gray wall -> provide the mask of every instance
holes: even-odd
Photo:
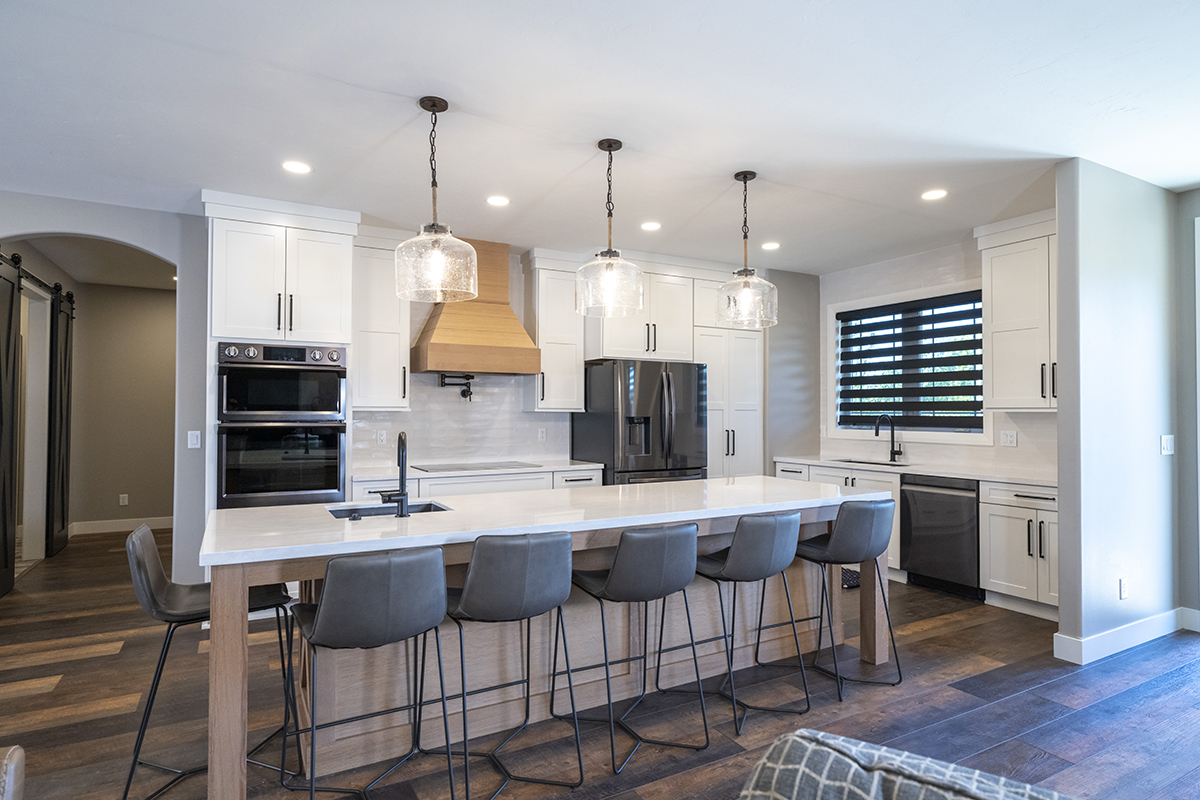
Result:
[[[817,276],[771,269],[765,277],[777,286],[779,293],[779,323],[766,331],[766,388],[764,474],[774,475],[773,458],[777,456],[814,456],[820,453],[820,280]]]
[[[1200,520],[1197,515],[1200,505],[1198,463],[1200,444],[1197,415],[1197,357],[1198,353],[1197,306],[1197,258],[1195,224],[1200,214],[1200,189],[1178,195],[1176,263],[1177,267],[1177,377],[1178,381],[1176,448],[1177,456],[1179,545],[1177,559],[1178,605],[1185,608],[1200,609]]]
[[[71,471],[71,520],[82,521],[171,516],[173,510],[175,358],[175,293],[171,291],[83,283],[77,296],[74,359]],[[118,494],[129,495],[129,506],[118,506]]]
[[[1089,658],[1086,639],[1169,612],[1175,607],[1175,459],[1159,455],[1159,435],[1174,432],[1176,393],[1173,340],[1176,336],[1175,194],[1079,158],[1061,163],[1058,171],[1059,257],[1059,360],[1060,368],[1059,441],[1061,594],[1060,635],[1084,640],[1084,659]],[[1130,599],[1118,598],[1118,578],[1130,580]]]

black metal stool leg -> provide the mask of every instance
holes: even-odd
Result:
[[[822,673],[834,677],[837,687],[839,702],[844,700],[844,683],[846,679],[841,676],[836,651],[836,640],[834,634],[831,595],[828,583],[826,566],[821,564],[822,586],[822,600],[824,604],[822,614],[828,613],[828,626],[831,643],[831,652],[833,659],[833,671],[821,666],[816,663],[820,653],[821,640],[819,635],[817,651],[814,655],[812,667]]]

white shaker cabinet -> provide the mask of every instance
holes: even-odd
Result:
[[[986,590],[1051,605],[1058,606],[1058,533],[1057,494],[1056,489],[982,483],[980,490],[981,501],[979,508],[981,586]]]
[[[525,408],[535,411],[584,411],[584,317],[574,310],[576,273],[547,269],[533,269],[536,288],[533,297],[533,313],[531,334],[541,351],[541,371],[530,386]]]
[[[257,340],[291,340],[307,342],[345,344],[351,341],[352,236],[344,234],[289,228],[284,226],[213,218],[210,227],[210,252],[212,283],[212,337]]]
[[[410,304],[396,296],[394,252],[388,250],[355,246],[353,258],[353,311],[354,331],[348,371],[354,409],[409,410]]]
[[[763,474],[763,334],[759,331],[750,331],[709,328],[695,328],[693,348],[696,362],[706,364],[708,447],[707,477],[713,478]]]
[[[693,360],[693,279],[649,273],[643,275],[643,309],[641,314],[625,317],[589,318],[587,322],[587,358],[639,359],[689,362]]]
[[[1049,235],[982,250],[985,377],[985,403],[988,408],[1022,410],[1057,408],[1058,375],[1056,329],[1057,236]]]

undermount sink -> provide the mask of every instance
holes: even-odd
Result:
[[[338,519],[349,519],[353,521],[366,517],[383,516],[396,516],[396,504],[373,504],[346,506],[340,506],[328,509],[332,516]],[[423,501],[419,502],[410,502],[408,509],[410,515],[415,514],[451,510],[448,506],[432,501]]]
[[[902,467],[915,466],[911,464],[902,464],[898,462],[878,461],[843,458],[832,460],[840,463],[861,464],[880,466],[897,467]]]

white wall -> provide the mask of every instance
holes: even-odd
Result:
[[[176,369],[174,523],[174,579],[191,583],[204,579],[196,560],[204,526],[204,450],[186,450],[186,430],[205,430],[205,356],[207,345],[208,264],[206,228],[204,218],[67,199],[0,191],[0,241],[36,234],[74,234],[112,240],[143,249],[176,266],[179,279],[176,294]]]
[[[1197,418],[1198,410],[1197,358],[1200,351],[1197,323],[1198,291],[1197,270],[1200,265],[1200,254],[1197,250],[1196,224],[1200,214],[1200,189],[1178,195],[1176,251],[1177,299],[1176,357],[1177,391],[1176,466],[1179,491],[1177,501],[1179,540],[1176,560],[1178,593],[1177,604],[1183,608],[1200,609],[1200,496],[1198,484],[1200,480],[1200,425]]]
[[[820,278],[821,337],[820,356],[822,383],[820,420],[828,432],[833,430],[828,393],[832,348],[829,306],[845,303],[861,303],[863,307],[888,301],[889,296],[920,289],[929,289],[932,297],[945,288],[945,292],[958,291],[954,287],[968,281],[980,282],[982,275],[982,261],[975,240],[964,243],[825,275]],[[1017,469],[1034,476],[1053,475],[1057,462],[1057,422],[1055,414],[1044,412],[984,412],[990,414],[994,441],[990,444],[953,444],[910,441],[904,432],[896,433],[905,453],[900,460],[916,465],[922,464],[976,471]],[[887,460],[888,443],[881,431],[881,438],[851,439],[827,435],[819,441],[822,458],[849,458],[869,460]],[[1018,446],[1013,448],[998,446],[998,430],[1016,430]]]
[[[1173,193],[1087,161],[1074,159],[1060,163],[1058,172],[1060,393],[1059,400],[1060,549],[1060,632],[1055,639],[1056,655],[1082,664],[1174,629],[1176,528],[1175,459],[1159,455],[1159,435],[1174,432],[1177,385],[1174,370],[1176,319],[1174,241],[1176,198]],[[1118,579],[1130,580],[1130,599],[1118,599]]]

